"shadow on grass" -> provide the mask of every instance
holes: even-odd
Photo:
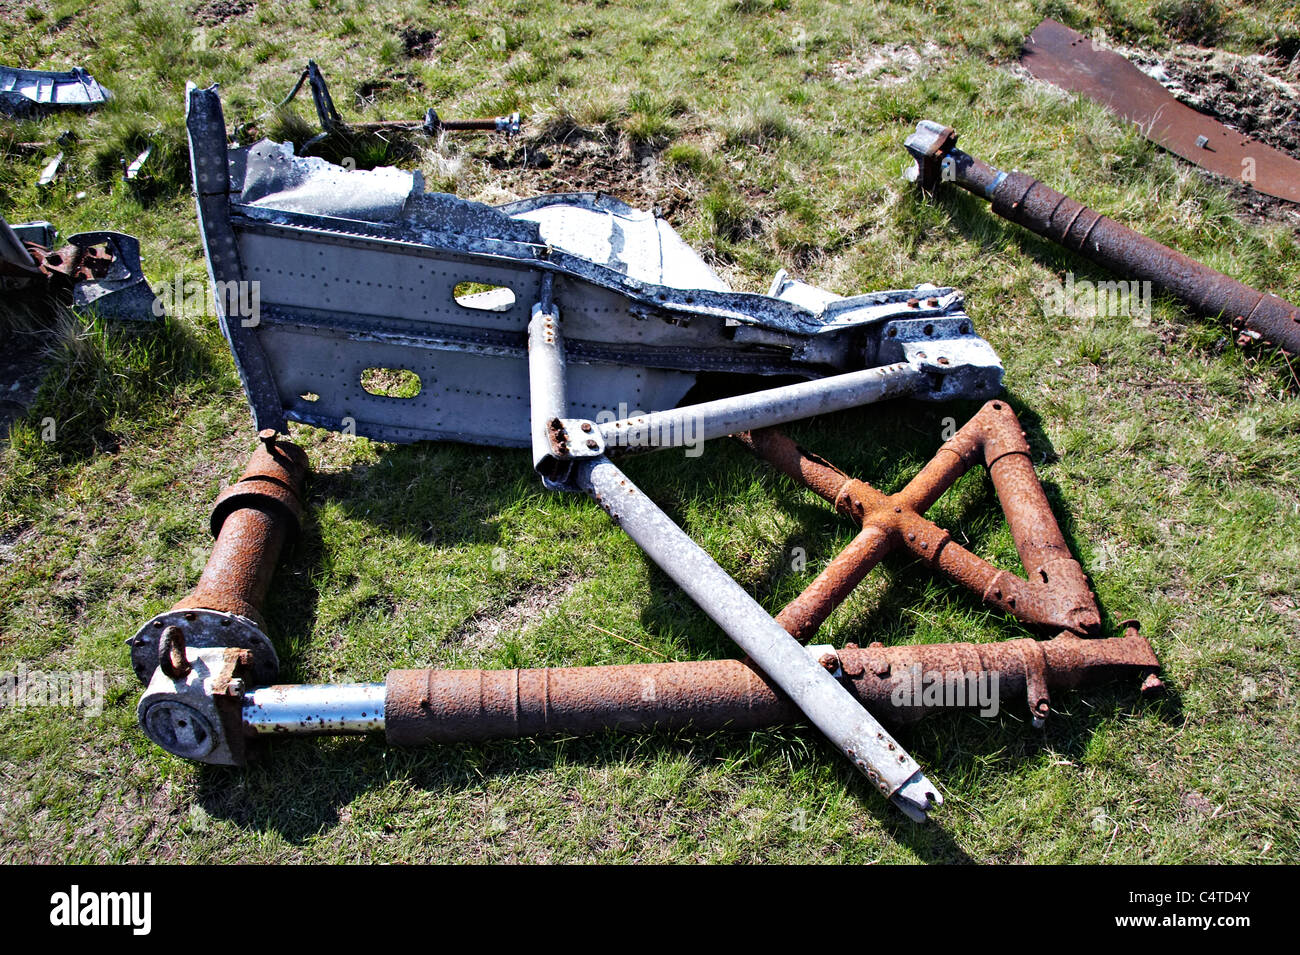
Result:
[[[315,629],[319,572],[331,559],[314,514],[324,504],[340,508],[349,520],[367,524],[379,534],[445,546],[465,544],[494,544],[500,540],[499,525],[492,519],[524,496],[535,480],[526,451],[426,443],[387,448],[377,464],[355,464],[345,469],[310,473],[307,485],[307,500],[301,537],[283,559],[268,596],[265,613],[282,653],[281,679],[292,680],[300,661],[307,656]],[[392,595],[397,596],[401,582],[393,580]]]
[[[263,744],[247,772],[202,767],[199,799],[210,814],[302,844],[340,823],[340,811],[361,795],[397,781],[422,791],[450,795],[482,792],[485,780],[518,777],[564,765],[593,766],[627,758],[630,738],[610,733],[586,739],[530,739],[399,751],[378,740],[281,740]],[[496,532],[485,519],[518,499],[530,476],[525,453],[415,445],[386,451],[380,464],[318,476],[311,495],[341,503],[351,515],[397,533],[422,533],[430,518],[440,518],[437,540],[492,541]],[[1111,687],[1063,695],[1044,734],[1031,729],[1010,704],[990,723],[957,713],[938,714],[900,733],[900,739],[936,779],[970,780],[987,771],[988,753],[1007,768],[1038,760],[1046,750],[1073,760],[1084,758],[1095,726],[1104,717],[1131,711],[1138,698],[1136,687]],[[966,408],[900,402],[833,415],[791,427],[791,434],[844,469],[889,493],[898,490],[935,453],[949,418],[959,415],[958,426],[979,407]],[[733,444],[723,444],[706,459],[686,462],[667,454],[641,456],[625,462],[632,478],[678,522],[683,517],[673,502],[692,501],[696,507],[723,508],[732,494],[766,472],[781,500],[807,530],[786,537],[808,545],[810,562],[829,559],[832,548],[815,544],[842,518]],[[970,858],[943,824],[915,827],[885,802],[815,732],[804,730],[816,754],[892,836],[928,861],[963,862]],[[324,554],[312,522],[278,578],[272,618],[288,647],[301,647],[312,630],[315,602],[310,572]],[[736,657],[736,648],[661,570],[651,565],[651,599],[642,621],[651,632],[668,627],[685,634],[693,650],[712,657]],[[780,733],[678,732],[638,736],[634,752],[692,759],[703,769],[748,745],[769,756],[780,748]],[[852,623],[851,632],[865,635],[889,629],[908,607],[925,602],[935,575],[900,558],[889,559],[897,578],[880,604]],[[987,477],[979,495],[962,508],[959,520],[967,545],[978,550],[1003,517]],[[1039,465],[1057,456],[1037,417],[1011,396]],[[1078,544],[1058,488],[1044,486],[1071,549]],[[443,466],[472,471],[473,494],[461,495],[439,475]],[[786,572],[774,557],[761,576],[759,600],[769,597]],[[966,614],[986,611],[978,597],[938,578]],[[395,491],[427,479],[431,485],[411,501]],[[1027,635],[1024,627],[1009,618],[999,627],[1008,639]],[[1176,698],[1160,706],[1166,718],[1179,718]]]
[[[183,323],[166,318],[156,321],[118,321],[101,318],[92,312],[81,314],[57,307],[35,325],[11,335],[4,344],[15,355],[25,353],[45,362],[45,373],[34,400],[14,425],[52,421],[56,438],[46,441],[40,428],[15,428],[10,437],[15,449],[41,460],[48,467],[70,466],[98,453],[116,451],[121,441],[111,428],[115,419],[137,420],[148,417],[172,398],[177,389],[197,381],[212,381],[220,376],[211,348]]]
[[[414,536],[426,542],[494,543],[500,537],[490,519],[540,486],[526,450],[479,447],[446,443],[418,443],[385,449],[378,464],[356,464],[347,469],[311,474],[308,491],[312,502],[328,501],[343,509],[348,517],[395,534]]]
[[[478,745],[456,744],[404,750],[387,746],[381,738],[332,740],[279,740],[258,745],[245,770],[206,766],[200,769],[198,800],[209,814],[248,829],[274,833],[294,845],[304,845],[342,823],[341,810],[361,795],[391,783],[451,800],[454,811],[464,814],[466,827],[489,825],[486,808],[488,787],[556,769],[593,768],[650,759],[689,760],[692,780],[741,755],[750,771],[780,773],[787,762],[790,735],[798,735],[810,745],[805,758],[832,769],[834,782],[852,793],[857,814],[872,817],[888,832],[927,861],[952,863],[973,861],[936,816],[932,826],[915,826],[878,794],[863,777],[844,764],[838,752],[809,728],[785,728],[770,732],[713,731],[696,734],[688,730],[627,736],[612,731],[583,739],[528,739],[499,741]],[[460,798],[468,794],[485,799],[483,812],[466,808]],[[376,826],[387,831],[407,827],[391,819]],[[515,819],[518,828],[528,827],[528,819]]]

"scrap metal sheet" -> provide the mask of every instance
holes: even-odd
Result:
[[[1030,35],[1022,53],[1022,63],[1035,77],[1091,99],[1140,126],[1145,136],[1173,153],[1215,173],[1246,184],[1262,193],[1300,203],[1300,160],[1227,127],[1176,99],[1169,91],[1118,53],[1098,47],[1093,40],[1051,19],[1046,19]]]

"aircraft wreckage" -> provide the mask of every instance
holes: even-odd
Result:
[[[1128,674],[1158,687],[1156,658],[1131,621],[1121,637],[1104,638],[1097,604],[1042,495],[1021,427],[1006,402],[990,400],[903,491],[889,497],[802,451],[772,428],[789,421],[906,395],[920,400],[997,399],[1002,364],[965,315],[960,291],[932,285],[842,297],[778,273],[767,295],[732,291],[663,219],[599,194],[548,195],[494,207],[424,190],[418,172],[343,169],[271,141],[229,148],[218,92],[189,87],[187,115],[197,208],[222,328],[230,344],[262,441],[242,479],[221,494],[211,517],[216,546],[196,589],[129,639],[134,669],[147,688],[137,710],[144,732],[171,753],[206,762],[241,765],[250,738],[290,734],[383,732],[396,744],[675,726],[748,728],[802,720],[817,726],[879,792],[916,821],[942,800],[938,789],[886,727],[923,714],[926,700],[895,701],[918,667],[998,677],[1003,696],[1021,695],[1039,726],[1050,713],[1049,690]],[[528,448],[547,487],[586,493],[745,651],[746,660],[562,669],[489,671],[393,670],[382,684],[275,685],[279,663],[260,611],[280,552],[300,521],[307,458],[282,437],[290,420],[400,443],[428,439]],[[771,616],[613,463],[619,451],[671,447],[737,435],[756,453],[863,526],[858,538],[782,614]],[[893,548],[902,548],[1053,639],[906,647],[806,646],[825,616]],[[968,467],[988,467],[1030,579],[1001,572],[964,549],[922,515]],[[697,376],[707,371],[773,377],[773,387],[681,407]],[[401,394],[376,393],[366,374],[377,369],[409,376]]]

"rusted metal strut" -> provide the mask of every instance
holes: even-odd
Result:
[[[287,537],[299,529],[302,507],[300,497],[307,469],[306,455],[297,445],[276,441],[274,431],[263,432],[263,444],[253,455],[240,481],[223,491],[215,503],[209,523],[217,543],[193,592],[172,609],[209,609],[244,616],[265,627],[260,611],[280,552]]]
[[[160,661],[159,640],[165,633],[167,647],[235,647],[253,652],[248,673],[257,682],[271,682],[278,671],[278,661],[266,631],[261,608],[283,546],[300,528],[302,496],[308,465],[305,452],[295,444],[277,440],[275,431],[267,430],[259,435],[262,445],[254,452],[240,480],[223,491],[216,500],[209,521],[216,542],[195,589],[166,612],[150,620],[130,641],[133,667],[143,682],[147,682]]]
[[[384,732],[389,742],[399,745],[465,742],[555,734],[585,735],[612,730],[636,732],[682,728],[748,730],[807,721],[797,706],[756,666],[735,660],[589,667],[494,670],[392,670],[383,684],[269,686],[251,691],[243,700],[242,723],[244,736]],[[1029,639],[990,644],[942,644],[825,650],[839,680],[868,711],[889,724],[909,723],[939,709],[979,709],[991,716],[1002,701],[1027,700],[1031,714],[1048,705],[1048,691],[1155,672],[1159,665],[1147,641],[1132,627],[1122,638],[1087,640],[1068,635],[1041,642]]]
[[[862,531],[775,619],[800,641],[809,640],[834,609],[891,550],[904,549],[979,595],[981,599],[1034,626],[1084,636],[1095,636],[1100,628],[1100,615],[1085,574],[1066,543],[1033,468],[1029,447],[1018,419],[1007,402],[999,400],[986,403],[938,452],[902,491],[889,496],[802,449],[780,432],[769,429],[738,436],[740,440],[779,470],[818,494],[861,525]],[[1029,580],[995,567],[951,539],[950,533],[922,516],[969,468],[978,463],[987,467]]]
[[[1139,233],[1054,190],[1022,172],[1003,172],[956,148],[957,135],[953,128],[923,120],[904,145],[916,160],[915,178],[922,187],[931,192],[944,182],[953,182],[970,192],[990,201],[994,212],[1117,273],[1161,286],[1204,315],[1226,317],[1237,334],[1237,345],[1278,345],[1291,354],[1300,354],[1300,308],[1276,295],[1261,292]]]
[[[283,545],[298,523],[307,458],[300,449],[266,432],[242,479],[219,496],[210,522],[218,541],[196,590],[167,612],[148,622],[131,642],[134,665],[149,687],[139,706],[140,723],[155,742],[177,755],[213,763],[242,764],[247,739],[268,736],[383,732],[394,745],[474,741],[535,735],[684,728],[744,730],[807,721],[798,705],[752,663],[733,660],[521,670],[392,670],[383,684],[274,685],[276,660],[262,631],[261,605]],[[991,644],[940,644],[890,647],[809,647],[804,651],[870,713],[890,725],[911,722],[938,708],[968,708],[992,716],[1001,701],[1025,699],[1034,718],[1048,710],[1049,692],[1126,676],[1154,675],[1159,665],[1149,644],[1131,625],[1122,638],[1086,640],[1068,633],[1043,642],[1027,639]],[[991,406],[944,447],[956,463],[909,500],[926,507],[977,452],[997,462],[1015,456],[1014,420]],[[819,492],[853,502],[856,484],[816,458],[789,456]],[[1051,552],[1050,530],[1032,539]],[[886,733],[883,745],[905,758]],[[759,442],[779,437],[763,431]]]
[[[1021,62],[1035,77],[1072,92],[1080,93],[1136,124],[1144,136],[1177,155],[1208,170],[1262,192],[1294,202],[1300,202],[1300,161],[1288,154],[1226,126],[1202,112],[1178,100],[1167,88],[1116,52],[1049,18],[1041,22],[1024,44]]]

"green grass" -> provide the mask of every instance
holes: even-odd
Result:
[[[902,139],[921,117],[952,121],[970,151],[1004,168],[1019,168],[1244,280],[1300,297],[1296,236],[1236,219],[1230,196],[1099,108],[1024,82],[1005,67],[1044,12],[1123,42],[1158,47],[1205,24],[1175,4],[1019,0],[988,9],[954,2],[687,2],[674,7],[524,0],[512,4],[268,3],[221,23],[158,3],[107,2],[8,4],[0,61],[47,68],[82,63],[118,96],[98,114],[0,126],[0,207],[10,221],[46,217],[67,233],[104,226],[139,235],[153,283],[203,277],[182,126],[184,81],[221,82],[228,124],[246,140],[270,130],[310,136],[274,110],[309,56],[323,65],[344,118],[354,121],[524,112],[532,130],[590,129],[637,170],[652,156],[663,176],[642,189],[685,197],[672,221],[738,289],[764,290],[777,267],[842,294],[930,281],[962,287],[976,325],[1005,359],[1008,398],[1022,417],[1053,507],[1112,620],[1138,617],[1163,662],[1170,698],[1145,704],[1123,683],[1055,696],[1060,711],[1040,734],[1011,706],[996,720],[944,714],[901,734],[948,799],[934,826],[914,827],[867,789],[833,748],[809,730],[524,741],[400,751],[377,740],[281,741],[243,772],[192,765],[158,751],[135,726],[136,685],[122,643],[140,623],[187,592],[203,563],[209,502],[239,471],[254,441],[234,367],[211,318],[184,314],[148,327],[62,324],[48,334],[51,362],[40,397],[0,451],[0,669],[105,669],[109,683],[105,712],[0,710],[0,847],[6,860],[350,861],[354,860],[833,861],[1298,861],[1296,665],[1300,612],[1300,416],[1287,366],[1235,350],[1221,327],[1157,296],[1152,322],[1045,316],[1038,291],[1067,270],[1094,281],[1105,273],[996,218],[972,196],[922,201],[902,182]],[[724,637],[589,501],[543,492],[524,453],[444,445],[395,447],[294,427],[314,462],[306,527],[276,576],[266,615],[289,681],[380,680],[389,667],[581,665],[736,655]],[[770,610],[780,609],[851,536],[850,526],[725,442],[694,461],[667,454],[628,461],[627,471]],[[893,557],[829,620],[823,637],[836,643],[1012,639],[1026,631],[947,584]],[[899,403],[809,421],[791,429],[802,442],[885,490],[899,489],[972,408]],[[443,161],[438,185],[493,202],[522,194],[530,179],[503,177],[488,164],[500,142],[464,139],[405,158],[368,140],[353,154],[360,164]],[[986,476],[968,475],[931,513],[982,556],[1021,570]],[[1289,2],[1218,3],[1214,42],[1237,52],[1295,48],[1299,24]],[[837,81],[834,70],[873,44],[925,45],[939,51],[897,82]],[[64,128],[77,136],[53,188],[33,185],[43,164]],[[145,182],[128,186],[117,170],[148,143],[155,147]],[[407,26],[437,29],[436,48],[409,58],[400,37]],[[793,547],[808,551],[807,569],[791,570]]]

